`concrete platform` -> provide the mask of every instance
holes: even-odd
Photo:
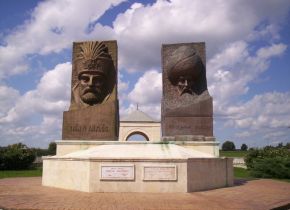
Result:
[[[44,210],[51,209],[58,209],[75,210],[86,209],[110,210],[114,209],[123,210],[133,209],[144,210],[154,209],[155,210],[198,210],[203,209],[225,210],[229,209],[242,210],[246,209],[249,210],[286,209],[290,209],[290,183],[265,179],[248,181],[244,180],[236,180],[235,186],[231,187],[201,192],[187,193],[98,193],[89,193],[45,187],[41,185],[41,177],[35,177],[31,178],[14,178],[0,179],[0,209],[40,209]]]
[[[173,144],[106,144],[64,155],[60,155],[43,158],[43,185],[48,186],[87,192],[153,192],[157,193],[162,192],[166,193],[173,192],[189,192],[212,189],[221,187],[232,186],[233,182],[233,167],[231,158],[217,158],[212,155]]]

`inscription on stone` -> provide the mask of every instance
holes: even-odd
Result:
[[[134,180],[135,176],[134,171],[134,165],[101,165],[101,172],[100,179],[103,180]]]
[[[143,171],[143,180],[146,181],[176,181],[177,179],[177,169],[176,165],[164,166],[161,165],[157,166],[144,166]]]
[[[88,125],[83,125],[75,124],[70,126],[69,126],[66,128],[68,132],[108,132],[109,130],[108,126],[107,126],[104,124]]]

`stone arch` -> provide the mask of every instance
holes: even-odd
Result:
[[[138,130],[134,130],[130,132],[126,135],[125,140],[125,141],[129,141],[127,140],[132,136],[136,134],[139,135],[143,136],[146,140],[147,141],[149,141],[149,137],[145,132]]]

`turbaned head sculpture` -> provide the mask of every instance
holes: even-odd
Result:
[[[168,78],[172,85],[176,86],[178,90],[180,96],[184,94],[189,94],[193,95],[195,94],[199,95],[206,89],[205,70],[203,63],[199,55],[197,54],[195,49],[189,46],[180,46],[171,54],[168,65]]]
[[[77,73],[77,81],[74,85],[72,89],[73,94],[73,98],[72,103],[75,103],[77,107],[81,106],[85,107],[103,103],[108,99],[113,89],[116,82],[116,74],[112,58],[108,51],[108,47],[102,42],[85,42],[80,45],[79,46],[76,57],[76,63],[78,64],[76,69]]]

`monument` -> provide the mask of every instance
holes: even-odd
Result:
[[[64,112],[63,117],[63,125],[62,140],[117,140],[118,136],[119,118],[117,92],[117,45],[116,41],[108,41],[100,42],[96,41],[92,42],[83,42],[73,43],[73,55],[72,76],[71,99],[71,104],[69,110]]]
[[[206,69],[205,43],[182,43],[180,44],[167,44],[162,46],[163,91],[162,96],[162,134],[164,139],[168,139],[199,140],[202,138],[206,141],[208,140],[213,141],[213,111],[212,98],[207,90]]]
[[[43,157],[43,168],[42,185],[47,186],[89,192],[190,192],[211,189],[233,185],[233,173],[232,158],[218,158],[218,144],[212,136],[212,100],[207,91],[206,85],[205,64],[204,44],[191,44],[163,45],[163,82],[162,121],[163,131],[168,137],[156,142],[132,142],[116,141],[119,123],[117,89],[117,45],[116,41],[75,42],[73,48],[72,90],[71,105],[68,111],[64,112],[63,125],[63,139],[57,142],[57,152],[56,156]],[[186,139],[185,143],[179,139]]]

